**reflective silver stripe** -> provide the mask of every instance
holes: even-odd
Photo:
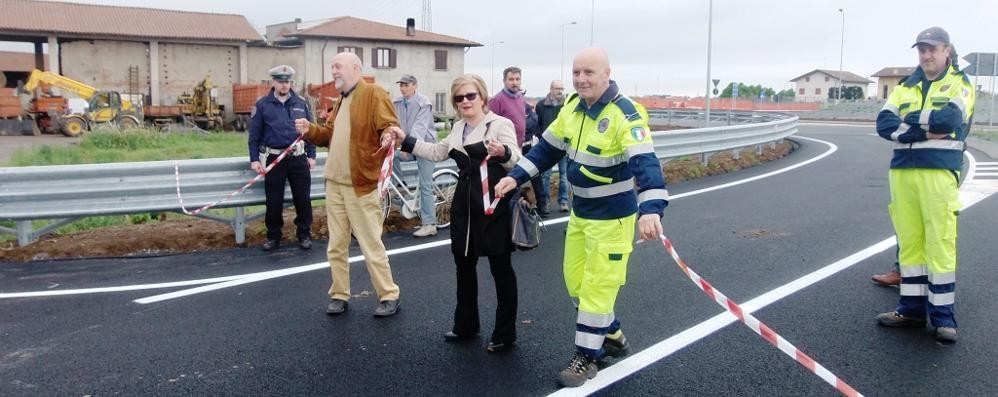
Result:
[[[950,284],[955,282],[955,272],[947,272],[943,273],[929,273],[928,278],[930,283],[936,285]]]
[[[891,103],[887,102],[889,103],[885,103],[884,108],[883,106],[882,111],[885,110],[889,111],[895,115],[899,115],[899,108],[895,105]]]
[[[544,139],[547,143],[551,145],[557,149],[564,151],[567,149],[567,143],[564,142],[564,140],[557,138],[550,130],[546,130],[542,135],[542,139]]]
[[[928,265],[923,264],[919,265],[908,265],[900,266],[900,272],[902,277],[915,277],[928,275],[927,266]]]
[[[660,199],[663,200],[668,200],[669,196],[667,189],[649,189],[638,194],[637,200],[639,205],[647,201]]]
[[[538,168],[526,157],[521,157],[521,159],[515,164],[525,170],[531,178],[531,179],[539,173]]]
[[[601,167],[605,168],[617,165],[621,163],[626,162],[626,158],[622,155],[607,157],[603,157],[580,151],[576,153],[569,151],[568,153],[570,158],[574,161],[583,165],[594,167]]]
[[[924,126],[929,124],[929,118],[932,112],[933,111],[923,111],[920,113],[919,120],[919,124]]]
[[[966,105],[962,97],[953,97],[955,98],[951,98],[950,103],[954,104],[961,111],[962,115],[966,116]]]
[[[894,147],[896,149],[942,149],[963,151],[965,145],[963,141],[944,139],[931,139],[926,141],[915,142],[910,144],[896,143]]]
[[[654,144],[650,142],[645,143],[629,146],[626,150],[626,154],[627,158],[633,157],[642,154],[650,153],[654,153]]]
[[[634,188],[633,178],[628,180],[594,187],[580,187],[573,184],[572,187],[572,191],[575,196],[586,198],[596,198],[605,197],[633,190]]]
[[[944,293],[936,294],[930,292],[928,295],[928,300],[932,305],[936,306],[951,305],[955,303],[955,292]]]
[[[904,284],[903,281],[900,287],[900,296],[928,296],[928,286],[925,284]]]
[[[607,314],[596,314],[579,311],[577,315],[577,323],[595,328],[607,328],[613,321],[615,317],[613,313]]]
[[[576,331],[575,345],[594,350],[598,350],[602,348],[602,344],[604,339],[604,335],[598,335]]]
[[[897,142],[898,140],[898,136],[899,136],[905,132],[907,131],[901,131],[900,129],[891,134],[891,140]]]

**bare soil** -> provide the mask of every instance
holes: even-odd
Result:
[[[170,219],[143,224],[112,227],[63,235],[50,234],[25,247],[18,247],[15,241],[0,243],[0,261],[27,261],[76,258],[143,256],[225,249],[236,247],[233,229],[227,224],[192,217],[183,219]],[[752,149],[740,151],[739,159],[735,159],[730,151],[713,155],[706,166],[702,165],[700,156],[667,162],[663,167],[667,182],[673,184],[687,180],[739,170],[764,162],[782,158],[793,151],[793,144],[787,141],[773,149],[767,144],[761,156]],[[403,219],[397,211],[393,209],[385,223],[385,232],[409,231],[419,225],[419,219]],[[314,206],[312,236],[315,240],[326,240],[329,235],[323,206]],[[262,218],[249,223],[246,234],[247,245],[254,249],[265,241],[265,229]],[[284,212],[285,224],[283,232],[285,243],[294,242],[294,210],[289,208]],[[554,195],[551,202],[557,201]]]

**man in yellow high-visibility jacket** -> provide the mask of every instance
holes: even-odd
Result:
[[[565,240],[564,273],[569,296],[579,299],[575,339],[576,351],[567,368],[558,373],[562,386],[579,387],[597,374],[596,361],[604,356],[621,357],[627,353],[628,344],[613,310],[619,288],[625,283],[627,263],[633,245],[636,223],[642,239],[657,240],[662,232],[661,217],[667,204],[668,194],[662,172],[648,128],[648,114],[642,106],[623,95],[614,81],[610,80],[610,66],[606,51],[591,47],[578,54],[573,63],[573,84],[577,92],[569,97],[556,118],[542,134],[542,138],[505,178],[496,185],[495,192],[500,196],[555,165],[564,157],[568,158],[568,178],[573,194],[572,207]]]
[[[962,167],[965,142],[972,120],[975,98],[974,88],[967,77],[957,69],[958,57],[947,32],[940,27],[931,27],[918,34],[915,45],[919,55],[919,67],[894,90],[877,119],[877,131],[880,136],[896,143],[889,173],[891,199],[889,210],[898,238],[901,281],[899,302],[895,310],[877,315],[878,323],[887,326],[924,326],[927,318],[936,329],[936,340],[946,343],[956,342],[957,336],[954,314],[956,259],[957,218],[961,205],[958,199],[959,173]]]

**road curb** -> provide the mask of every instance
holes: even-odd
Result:
[[[990,141],[973,137],[967,137],[966,142],[968,146],[975,149],[985,153],[991,158],[998,159],[998,142]]]

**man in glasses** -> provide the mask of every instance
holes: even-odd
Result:
[[[294,69],[287,65],[279,65],[267,71],[272,79],[272,88],[267,95],[259,99],[252,109],[248,138],[248,145],[251,169],[259,174],[299,137],[293,120],[300,119],[313,120],[307,102],[292,90]],[[264,183],[266,200],[265,224],[267,228],[266,241],[262,246],[263,251],[270,251],[279,247],[282,237],[284,196],[286,182],[290,184],[296,215],[295,222],[299,247],[306,250],[311,248],[310,230],[312,222],[312,211],[310,198],[311,182],[310,170],[316,165],[316,146],[299,140],[287,156],[266,174]]]

